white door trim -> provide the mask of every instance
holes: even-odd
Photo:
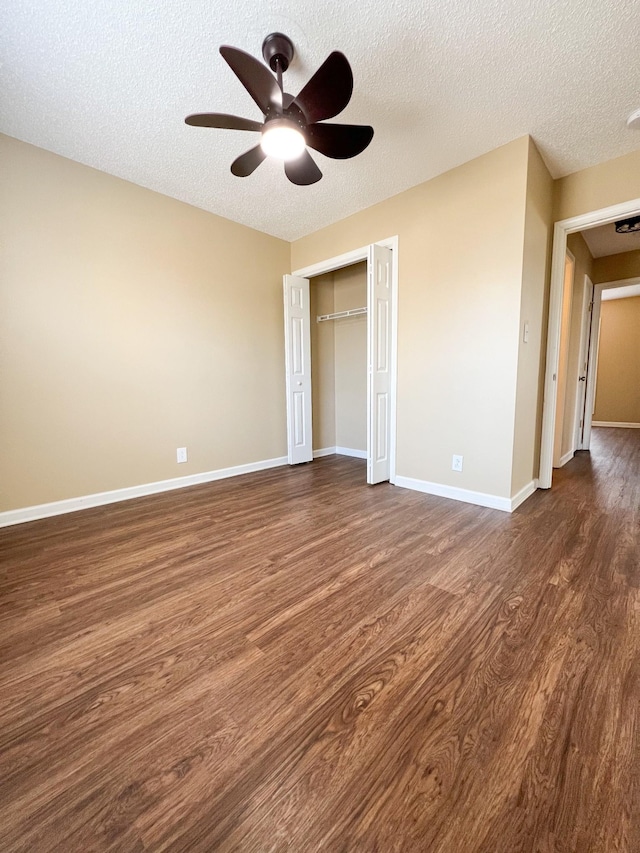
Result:
[[[617,281],[606,281],[601,284],[594,285],[594,287],[598,287],[602,290],[611,290],[612,287],[634,287],[640,283],[640,275],[638,275],[633,278],[622,278]],[[626,299],[627,297],[623,295],[622,299]]]
[[[337,270],[356,263],[367,260],[369,251],[369,245],[363,247],[306,267],[293,271],[292,275],[309,278]],[[386,244],[381,241],[380,245]]]
[[[599,348],[599,340],[602,294],[604,290],[616,288],[634,286],[640,283],[640,277],[612,281],[594,285],[592,318],[590,334],[589,353],[585,409],[585,425],[583,443],[583,449],[589,449],[594,408],[597,379],[597,371]]]
[[[396,477],[396,456],[397,434],[396,424],[397,408],[397,344],[399,260],[398,255],[399,240],[398,235],[380,240],[376,240],[375,245],[383,246],[392,250],[392,284],[391,354],[390,403],[390,434],[389,438],[390,454],[390,482],[395,485]],[[351,251],[293,271],[292,275],[307,278],[334,271],[349,265],[368,260],[370,243],[367,245]]]
[[[557,384],[556,380],[558,369],[564,277],[564,266],[568,235],[582,230],[640,214],[640,199],[635,199],[630,201],[559,221],[555,223],[552,257],[545,379],[539,479],[539,488],[551,488],[552,479],[553,445],[556,415]]]

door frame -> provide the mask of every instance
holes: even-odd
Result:
[[[377,240],[373,243],[293,271],[292,275],[306,278],[310,278],[340,269],[362,261],[368,262],[370,245],[377,245],[391,249],[392,253],[391,276],[391,299],[392,307],[391,330],[390,422],[389,434],[390,467],[390,483],[395,484],[396,478],[396,445],[397,389],[397,354],[398,302],[398,275],[399,265],[398,252],[399,240],[397,235],[381,240]],[[369,314],[366,321],[369,322]]]
[[[640,214],[640,198],[622,203],[556,222],[554,226],[549,305],[543,411],[538,486],[542,488],[550,488],[552,484],[553,468],[553,445],[556,415],[557,387],[556,379],[558,371],[564,279],[564,265],[568,234],[576,232]]]
[[[584,449],[589,449],[597,382],[597,371],[599,348],[599,341],[602,295],[604,290],[618,288],[640,286],[640,277],[633,277],[627,279],[611,281],[594,285],[592,318],[590,336],[585,411]]]

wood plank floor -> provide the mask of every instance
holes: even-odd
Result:
[[[640,769],[638,715],[640,700],[640,430],[594,430],[593,453],[582,453],[555,476],[553,490],[537,493],[511,516],[383,485],[367,488],[363,462],[333,456],[293,470],[279,469],[0,530],[0,850],[5,851],[193,851],[428,851],[432,853],[592,853],[640,851]]]

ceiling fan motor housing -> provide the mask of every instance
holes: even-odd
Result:
[[[274,72],[277,71],[278,63],[282,72],[285,72],[289,66],[294,56],[294,49],[293,44],[287,36],[281,33],[271,33],[264,39],[262,47],[262,52],[264,60]]]

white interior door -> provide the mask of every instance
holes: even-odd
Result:
[[[285,347],[288,463],[292,465],[311,461],[313,457],[312,442],[312,397],[311,374],[310,329],[310,285],[308,279],[289,275],[284,275],[284,286]]]
[[[576,397],[576,425],[575,446],[576,450],[588,449],[589,445],[585,440],[586,407],[590,336],[594,289],[591,280],[585,275],[583,288],[582,307],[582,317],[580,339],[580,347],[578,371],[578,385]]]
[[[390,479],[391,360],[392,260],[392,250],[374,244],[370,246],[368,260],[368,377],[367,400],[367,482],[372,485]]]
[[[590,446],[590,440],[594,408],[597,372],[601,308],[602,285],[598,285],[593,288],[593,302],[589,340],[588,366],[587,373],[585,406],[582,449],[588,450]]]
[[[575,257],[567,248],[565,260],[565,275],[562,299],[562,309],[557,378],[556,387],[556,403],[555,430],[553,452],[553,468],[560,468],[568,459],[567,454],[572,452],[574,426],[572,422],[566,432],[568,448],[562,444],[565,436],[565,409],[568,374],[573,291],[575,267]]]

